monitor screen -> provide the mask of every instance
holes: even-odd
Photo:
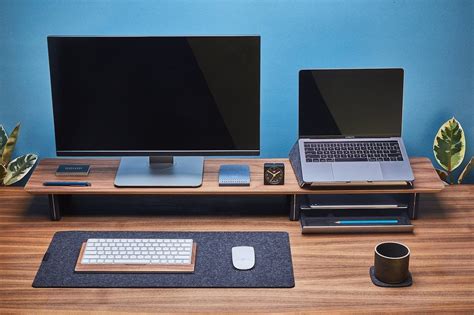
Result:
[[[338,70],[302,70],[299,74],[299,137],[329,137],[333,136],[356,137],[397,137],[401,136],[403,91],[403,69],[342,69]]]
[[[201,36],[179,37],[77,37],[49,36],[48,44],[57,155],[198,155],[258,155],[260,144],[260,36]]]

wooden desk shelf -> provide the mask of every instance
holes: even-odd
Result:
[[[288,159],[205,159],[203,185],[197,188],[118,188],[114,186],[114,179],[119,163],[119,159],[44,159],[39,163],[25,187],[26,191],[32,194],[48,195],[50,202],[50,214],[52,220],[61,220],[61,207],[67,196],[74,195],[205,195],[288,195],[290,205],[290,220],[298,220],[299,214],[298,195],[323,194],[410,194],[410,199],[412,218],[416,216],[417,201],[420,193],[437,193],[445,187],[438,177],[429,159],[419,157],[410,159],[415,177],[414,187],[409,189],[392,188],[382,189],[378,188],[374,189],[327,189],[309,190],[300,188],[298,184]],[[218,172],[221,164],[249,164],[251,173],[251,185],[246,187],[219,187],[218,182]],[[263,165],[267,162],[278,162],[285,163],[285,185],[273,186],[263,184]],[[54,174],[59,164],[88,164],[92,166],[88,177],[58,177]],[[85,180],[91,183],[90,187],[45,187],[42,182],[59,180]]]

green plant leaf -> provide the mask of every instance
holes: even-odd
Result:
[[[440,166],[449,173],[456,169],[461,164],[465,154],[465,149],[466,143],[464,133],[461,125],[454,117],[447,121],[441,126],[436,135],[433,146],[433,151],[436,159]]]
[[[1,163],[0,165],[0,184],[4,183],[3,182],[3,180],[6,174],[6,169]]]
[[[458,179],[458,184],[461,184],[464,179],[469,173],[473,167],[474,165],[474,157],[471,157],[470,161],[467,164],[460,175]]]
[[[8,139],[5,146],[4,147],[2,155],[2,161],[0,161],[2,164],[6,165],[11,161],[11,157],[17,141],[20,127],[20,124],[18,123],[8,138]]]
[[[38,158],[36,154],[26,154],[15,159],[11,161],[8,165],[6,169],[6,175],[3,180],[4,185],[11,185],[20,180],[28,173],[35,164]]]
[[[8,138],[8,136],[3,126],[4,125],[0,125],[0,156],[2,155],[3,149],[7,142]]]

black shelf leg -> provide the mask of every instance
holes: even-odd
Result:
[[[289,200],[290,208],[290,213],[289,218],[291,221],[295,221],[299,220],[300,216],[300,197],[297,195],[293,194],[288,196]]]
[[[50,213],[50,219],[53,221],[57,221],[61,220],[61,210],[66,200],[70,197],[66,195],[62,195],[50,194],[49,196],[48,194]]]
[[[416,219],[418,215],[419,201],[419,193],[414,193],[409,195],[408,206],[408,214],[411,219]]]

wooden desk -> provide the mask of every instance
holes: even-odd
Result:
[[[45,314],[70,312],[79,313],[102,312],[178,312],[182,313],[199,312],[263,312],[375,313],[419,313],[474,312],[474,185],[451,186],[436,195],[422,195],[420,200],[423,210],[415,222],[416,228],[414,234],[316,235],[302,235],[298,222],[289,221],[284,213],[273,215],[256,213],[251,216],[234,214],[208,215],[162,215],[155,213],[136,215],[132,213],[111,215],[106,213],[84,215],[85,211],[79,210],[57,222],[50,222],[47,214],[48,202],[45,196],[33,196],[24,192],[22,188],[0,188],[0,313],[25,313]],[[31,285],[43,255],[54,233],[66,230],[195,231],[289,231],[296,286],[291,289],[35,289]],[[412,251],[410,267],[414,280],[413,286],[408,288],[380,288],[372,285],[367,272],[373,261],[373,248],[379,241],[396,240],[406,243]]]
[[[410,204],[413,219],[419,194],[439,192],[444,188],[429,159],[422,157],[416,157],[410,159],[415,178],[413,188],[382,188],[358,189],[351,187],[340,189],[320,189],[310,190],[300,188],[288,159],[205,159],[203,182],[201,187],[193,188],[118,188],[113,185],[120,159],[45,159],[40,162],[25,187],[26,191],[33,194],[48,194],[50,201],[50,215],[53,220],[60,220],[62,204],[67,204],[67,196],[72,195],[204,195],[285,195],[289,197],[289,205],[290,219],[295,220],[299,219],[299,206],[296,195],[317,194],[405,194],[410,195]],[[251,176],[251,186],[244,187],[240,186],[222,187],[218,186],[218,177],[219,167],[223,164],[249,164]],[[263,165],[267,162],[279,162],[285,164],[285,185],[263,185]],[[59,164],[91,164],[91,170],[88,177],[58,177],[54,175]],[[43,181],[76,180],[81,181],[86,180],[91,183],[91,187],[59,187],[43,186]]]

